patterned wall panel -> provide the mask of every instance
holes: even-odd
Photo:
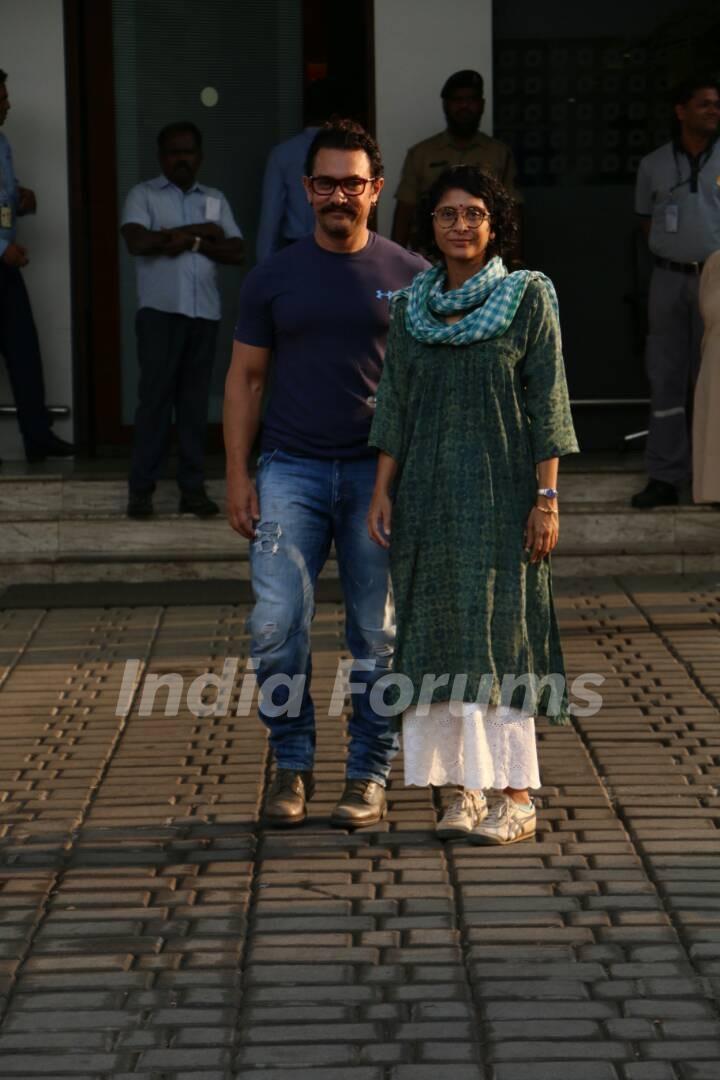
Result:
[[[650,50],[645,43],[596,38],[592,39],[506,39],[496,42],[495,69],[495,133],[516,150],[522,186],[543,186],[621,183],[633,182],[640,157],[669,137],[668,79],[659,49]]]

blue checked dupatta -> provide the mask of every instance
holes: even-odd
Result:
[[[503,335],[513,322],[529,281],[536,280],[542,283],[547,291],[557,318],[558,308],[556,292],[549,278],[537,271],[521,270],[509,274],[502,260],[496,256],[489,261],[486,266],[457,289],[444,291],[446,272],[443,266],[437,266],[419,274],[408,288],[395,295],[407,296],[408,300],[405,319],[408,332],[418,341],[430,344],[447,344],[459,346],[492,339]],[[449,325],[442,320],[444,316],[466,312],[459,321]]]

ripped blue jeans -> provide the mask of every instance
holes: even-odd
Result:
[[[348,779],[368,778],[384,784],[399,745],[389,717],[376,714],[369,701],[373,684],[390,669],[395,630],[390,594],[388,554],[368,538],[366,518],[375,479],[376,459],[334,460],[303,457],[277,450],[261,455],[258,464],[257,485],[261,515],[250,554],[252,582],[256,603],[248,624],[260,692],[268,679],[273,690],[270,701],[260,701],[260,717],[267,727],[278,767],[303,771],[313,768],[315,745],[315,710],[310,691],[311,671],[310,629],[314,613],[314,587],[334,540],[345,603],[347,645],[355,661],[366,661],[351,670],[353,708],[349,723]]]

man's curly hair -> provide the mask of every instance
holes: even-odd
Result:
[[[382,159],[378,145],[369,133],[358,123],[350,119],[333,117],[323,125],[315,135],[307,153],[305,165],[305,174],[310,177],[313,173],[315,157],[320,149],[352,150],[360,150],[365,152],[369,160],[371,177],[383,177],[384,169]]]
[[[514,202],[506,189],[495,177],[472,165],[459,165],[448,169],[438,176],[419,204],[418,210],[417,233],[421,250],[436,259],[442,259],[442,255],[435,242],[432,214],[448,190],[459,189],[483,201],[490,215],[490,227],[495,236],[488,246],[488,257],[498,255],[505,260],[513,250],[518,233]]]

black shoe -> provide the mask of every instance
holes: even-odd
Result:
[[[679,500],[677,490],[673,485],[666,482],[650,478],[644,490],[632,496],[631,504],[634,508],[643,509],[649,509],[661,506],[677,505]]]
[[[307,816],[306,801],[312,799],[314,792],[314,780],[312,771],[300,771],[278,768],[268,793],[263,814],[263,823],[275,827],[289,827],[301,824]]]
[[[51,432],[43,443],[31,445],[26,447],[26,458],[29,463],[36,463],[44,461],[49,457],[54,458],[61,458],[70,457],[75,454],[75,448],[73,444],[60,438]]]
[[[375,824],[381,821],[387,813],[385,790],[382,784],[368,779],[352,779],[347,781],[342,796],[332,812],[330,823],[334,826],[352,829]]]
[[[204,489],[199,489],[196,491],[182,491],[180,498],[178,511],[180,514],[189,513],[193,514],[199,517],[210,517],[219,514],[219,508],[218,504],[208,497]]]
[[[136,519],[143,519],[151,517],[154,513],[152,492],[131,492],[129,494],[127,508],[127,516]]]

